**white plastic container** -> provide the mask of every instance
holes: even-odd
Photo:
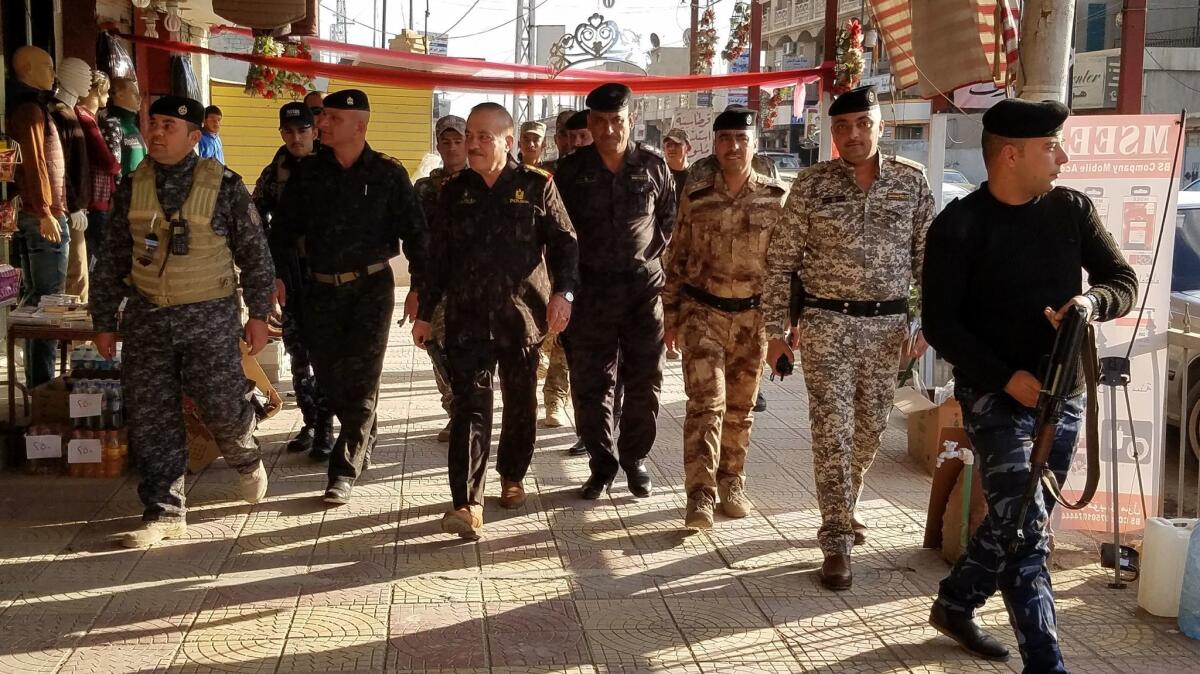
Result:
[[[1189,539],[1199,520],[1193,519],[1171,519],[1155,517],[1147,520],[1143,547],[1140,559],[1140,580],[1138,592],[1138,605],[1150,613],[1162,617],[1178,617],[1181,591],[1188,553]]]

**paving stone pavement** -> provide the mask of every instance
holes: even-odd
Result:
[[[609,497],[586,503],[574,495],[587,474],[587,461],[564,453],[574,439],[571,429],[541,430],[524,508],[502,511],[489,496],[486,538],[468,543],[441,533],[437,522],[449,503],[444,448],[434,437],[444,422],[428,362],[411,344],[407,329],[394,329],[381,392],[379,440],[372,467],[346,507],[326,507],[318,498],[325,482],[323,467],[282,451],[300,421],[293,403],[259,429],[271,475],[268,498],[253,507],[236,500],[236,475],[220,462],[189,481],[189,535],[146,551],[120,550],[111,537],[137,524],[140,508],[133,480],[38,478],[7,472],[0,481],[0,672],[381,672],[627,674],[646,672],[778,674],[788,672],[1019,672],[1019,663],[998,664],[972,659],[925,625],[929,602],[948,566],[921,546],[929,479],[906,458],[903,420],[894,419],[868,481],[859,514],[872,526],[870,542],[856,550],[854,590],[832,595],[815,582],[820,560],[806,405],[801,378],[765,383],[770,409],[757,417],[748,468],[748,492],[758,508],[744,521],[719,519],[709,533],[683,531],[681,424],[684,406],[679,362],[669,361],[657,444],[649,462],[656,484],[653,498],[634,500],[620,480]],[[1083,673],[1196,672],[1200,644],[1180,635],[1173,623],[1136,610],[1136,585],[1119,592],[1110,590],[1085,538],[1061,535],[1055,573],[1063,648],[1072,670]],[[980,616],[1016,652],[1002,603],[996,598]]]

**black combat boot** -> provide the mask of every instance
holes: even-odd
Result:
[[[290,453],[297,453],[311,451],[314,441],[315,434],[313,426],[305,424],[300,430],[296,436],[287,443],[286,451]]]
[[[317,461],[328,461],[331,455],[335,440],[333,432],[333,422],[332,417],[326,417],[317,422],[316,428],[312,445],[310,452],[310,456]]]
[[[954,640],[965,650],[977,656],[988,660],[1003,661],[1008,660],[1010,656],[1008,648],[998,640],[980,628],[971,615],[967,613],[948,609],[939,602],[935,602],[931,610],[929,624],[942,634]]]

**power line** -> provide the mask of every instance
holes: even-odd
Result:
[[[1182,87],[1196,93],[1200,93],[1200,89],[1195,88],[1185,83],[1177,78],[1164,66],[1157,59],[1150,50],[1149,48],[1144,48],[1144,53],[1160,68],[1160,72],[1164,73],[1168,77],[1173,80]]]
[[[485,34],[505,27],[513,23],[518,19],[515,15],[514,17],[502,23],[482,31],[456,36],[450,36],[446,39],[452,39],[456,40]],[[542,0],[538,4],[534,6],[535,11],[550,0]],[[444,32],[438,37],[445,36],[445,32]]]
[[[470,13],[479,4],[480,0],[475,0],[459,19],[453,23],[450,27],[439,33],[438,37],[445,37],[449,32],[460,24]]]

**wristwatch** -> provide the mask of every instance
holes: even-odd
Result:
[[[575,298],[573,291],[566,291],[560,294],[568,303],[573,303]]]

